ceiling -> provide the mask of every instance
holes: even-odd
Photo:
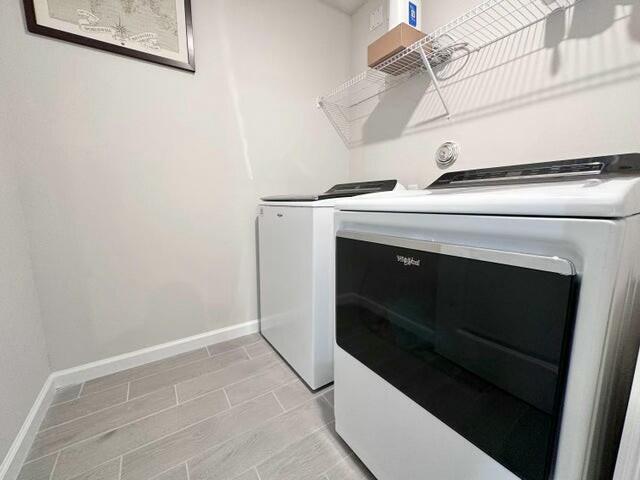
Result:
[[[367,2],[367,0],[321,0],[322,2],[330,5],[350,15]]]

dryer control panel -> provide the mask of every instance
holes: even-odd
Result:
[[[566,181],[576,178],[616,175],[640,175],[640,154],[628,154],[549,162],[453,172],[445,174],[428,187],[429,189],[444,188],[456,188],[495,185],[537,183],[555,181]]]

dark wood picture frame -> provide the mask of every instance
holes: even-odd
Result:
[[[35,11],[34,0],[24,0],[27,27],[29,32],[54,38],[94,48],[108,51],[114,53],[168,66],[179,69],[195,72],[195,55],[193,41],[193,30],[191,4],[190,0],[181,0],[184,1],[186,41],[188,59],[187,63],[144,52],[139,51],[80,35],[59,30],[38,24]]]

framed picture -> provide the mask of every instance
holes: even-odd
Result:
[[[35,33],[108,51],[195,72],[195,64],[190,0],[24,0],[28,31]]]

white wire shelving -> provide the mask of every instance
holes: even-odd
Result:
[[[360,74],[341,85],[328,94],[319,98],[317,102],[349,148],[353,146],[352,126],[372,112],[370,103],[377,102],[382,94],[397,87],[418,74],[427,73],[442,103],[445,114],[451,117],[451,112],[434,71],[546,19],[550,15],[561,9],[570,8],[580,0],[488,0],[447,24],[439,28],[401,52]]]

